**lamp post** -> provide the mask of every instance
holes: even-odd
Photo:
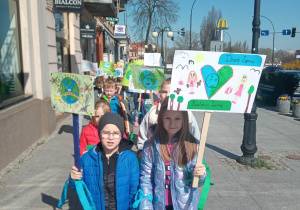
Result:
[[[231,37],[228,32],[224,31],[223,32],[225,33],[229,36],[230,40],[230,53],[231,51]]]
[[[255,100],[250,114],[246,113],[244,115],[244,128],[243,139],[241,147],[241,150],[243,154],[241,157],[237,158],[237,162],[238,162],[244,165],[247,165],[251,163],[257,163],[257,158],[254,157],[254,153],[255,154],[257,150],[256,141],[256,121],[258,116],[256,112],[256,105]],[[253,28],[252,29],[253,34],[252,39],[252,46],[251,53],[253,54],[257,54],[258,52],[258,42],[260,30],[260,0],[255,0],[254,11],[254,16],[252,24]]]
[[[191,10],[190,19],[190,44],[189,48],[191,51],[192,48],[191,43],[192,29],[192,13],[193,7],[196,1],[197,0],[194,0]]]
[[[163,34],[166,30],[167,31],[167,35],[169,38],[173,37],[173,33],[170,28],[171,27],[166,27],[162,29],[158,27],[156,27],[152,33],[152,37],[155,38],[157,38],[161,32],[161,51],[162,63],[165,68],[164,56],[163,41]],[[158,32],[156,31],[158,28]]]
[[[274,49],[275,35],[275,28],[271,20],[268,18],[264,16],[260,15],[260,17],[266,18],[272,25],[273,29],[273,42],[272,57],[272,65],[273,67],[274,59]]]

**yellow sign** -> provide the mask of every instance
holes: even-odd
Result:
[[[225,19],[219,19],[217,26],[217,28],[223,30],[227,30],[228,28],[227,20]]]

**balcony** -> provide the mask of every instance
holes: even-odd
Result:
[[[106,17],[117,17],[117,12],[115,4],[113,0],[85,0],[84,2],[84,6],[86,10],[88,10],[91,14],[95,16]]]

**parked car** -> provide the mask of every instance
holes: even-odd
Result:
[[[277,66],[269,66],[265,68],[261,71],[265,72],[269,72],[274,73],[279,71],[283,69]]]
[[[288,74],[292,75],[299,80],[298,88],[295,90],[294,95],[294,96],[299,97],[300,97],[300,70],[281,70],[275,73],[281,73]]]

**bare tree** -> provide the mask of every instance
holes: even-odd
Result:
[[[210,49],[210,41],[213,40],[217,39],[216,31],[216,27],[218,20],[222,18],[222,14],[221,10],[216,10],[213,5],[211,10],[208,13],[207,17],[204,17],[201,26],[200,37],[200,41],[202,46],[202,50],[207,51],[211,50]]]
[[[174,44],[176,49],[181,50],[189,50],[189,49],[190,31],[186,31],[185,35],[184,37],[180,36],[176,36],[175,38],[175,42]],[[200,50],[201,48],[201,44],[199,40],[199,33],[192,32],[192,42],[191,40],[192,45],[192,49],[195,50]]]
[[[234,44],[230,46],[229,43],[224,42],[224,46],[223,51],[226,52],[244,53],[250,53],[249,47],[246,40],[242,43],[241,41],[237,42]]]
[[[170,26],[170,23],[174,23],[177,21],[179,8],[177,3],[172,0],[133,0],[129,3],[133,8],[130,14],[133,18],[135,25],[134,29],[134,33],[136,37],[142,36],[146,30],[145,39],[145,43],[148,43],[149,37],[150,32],[157,26],[161,28],[164,27]]]

